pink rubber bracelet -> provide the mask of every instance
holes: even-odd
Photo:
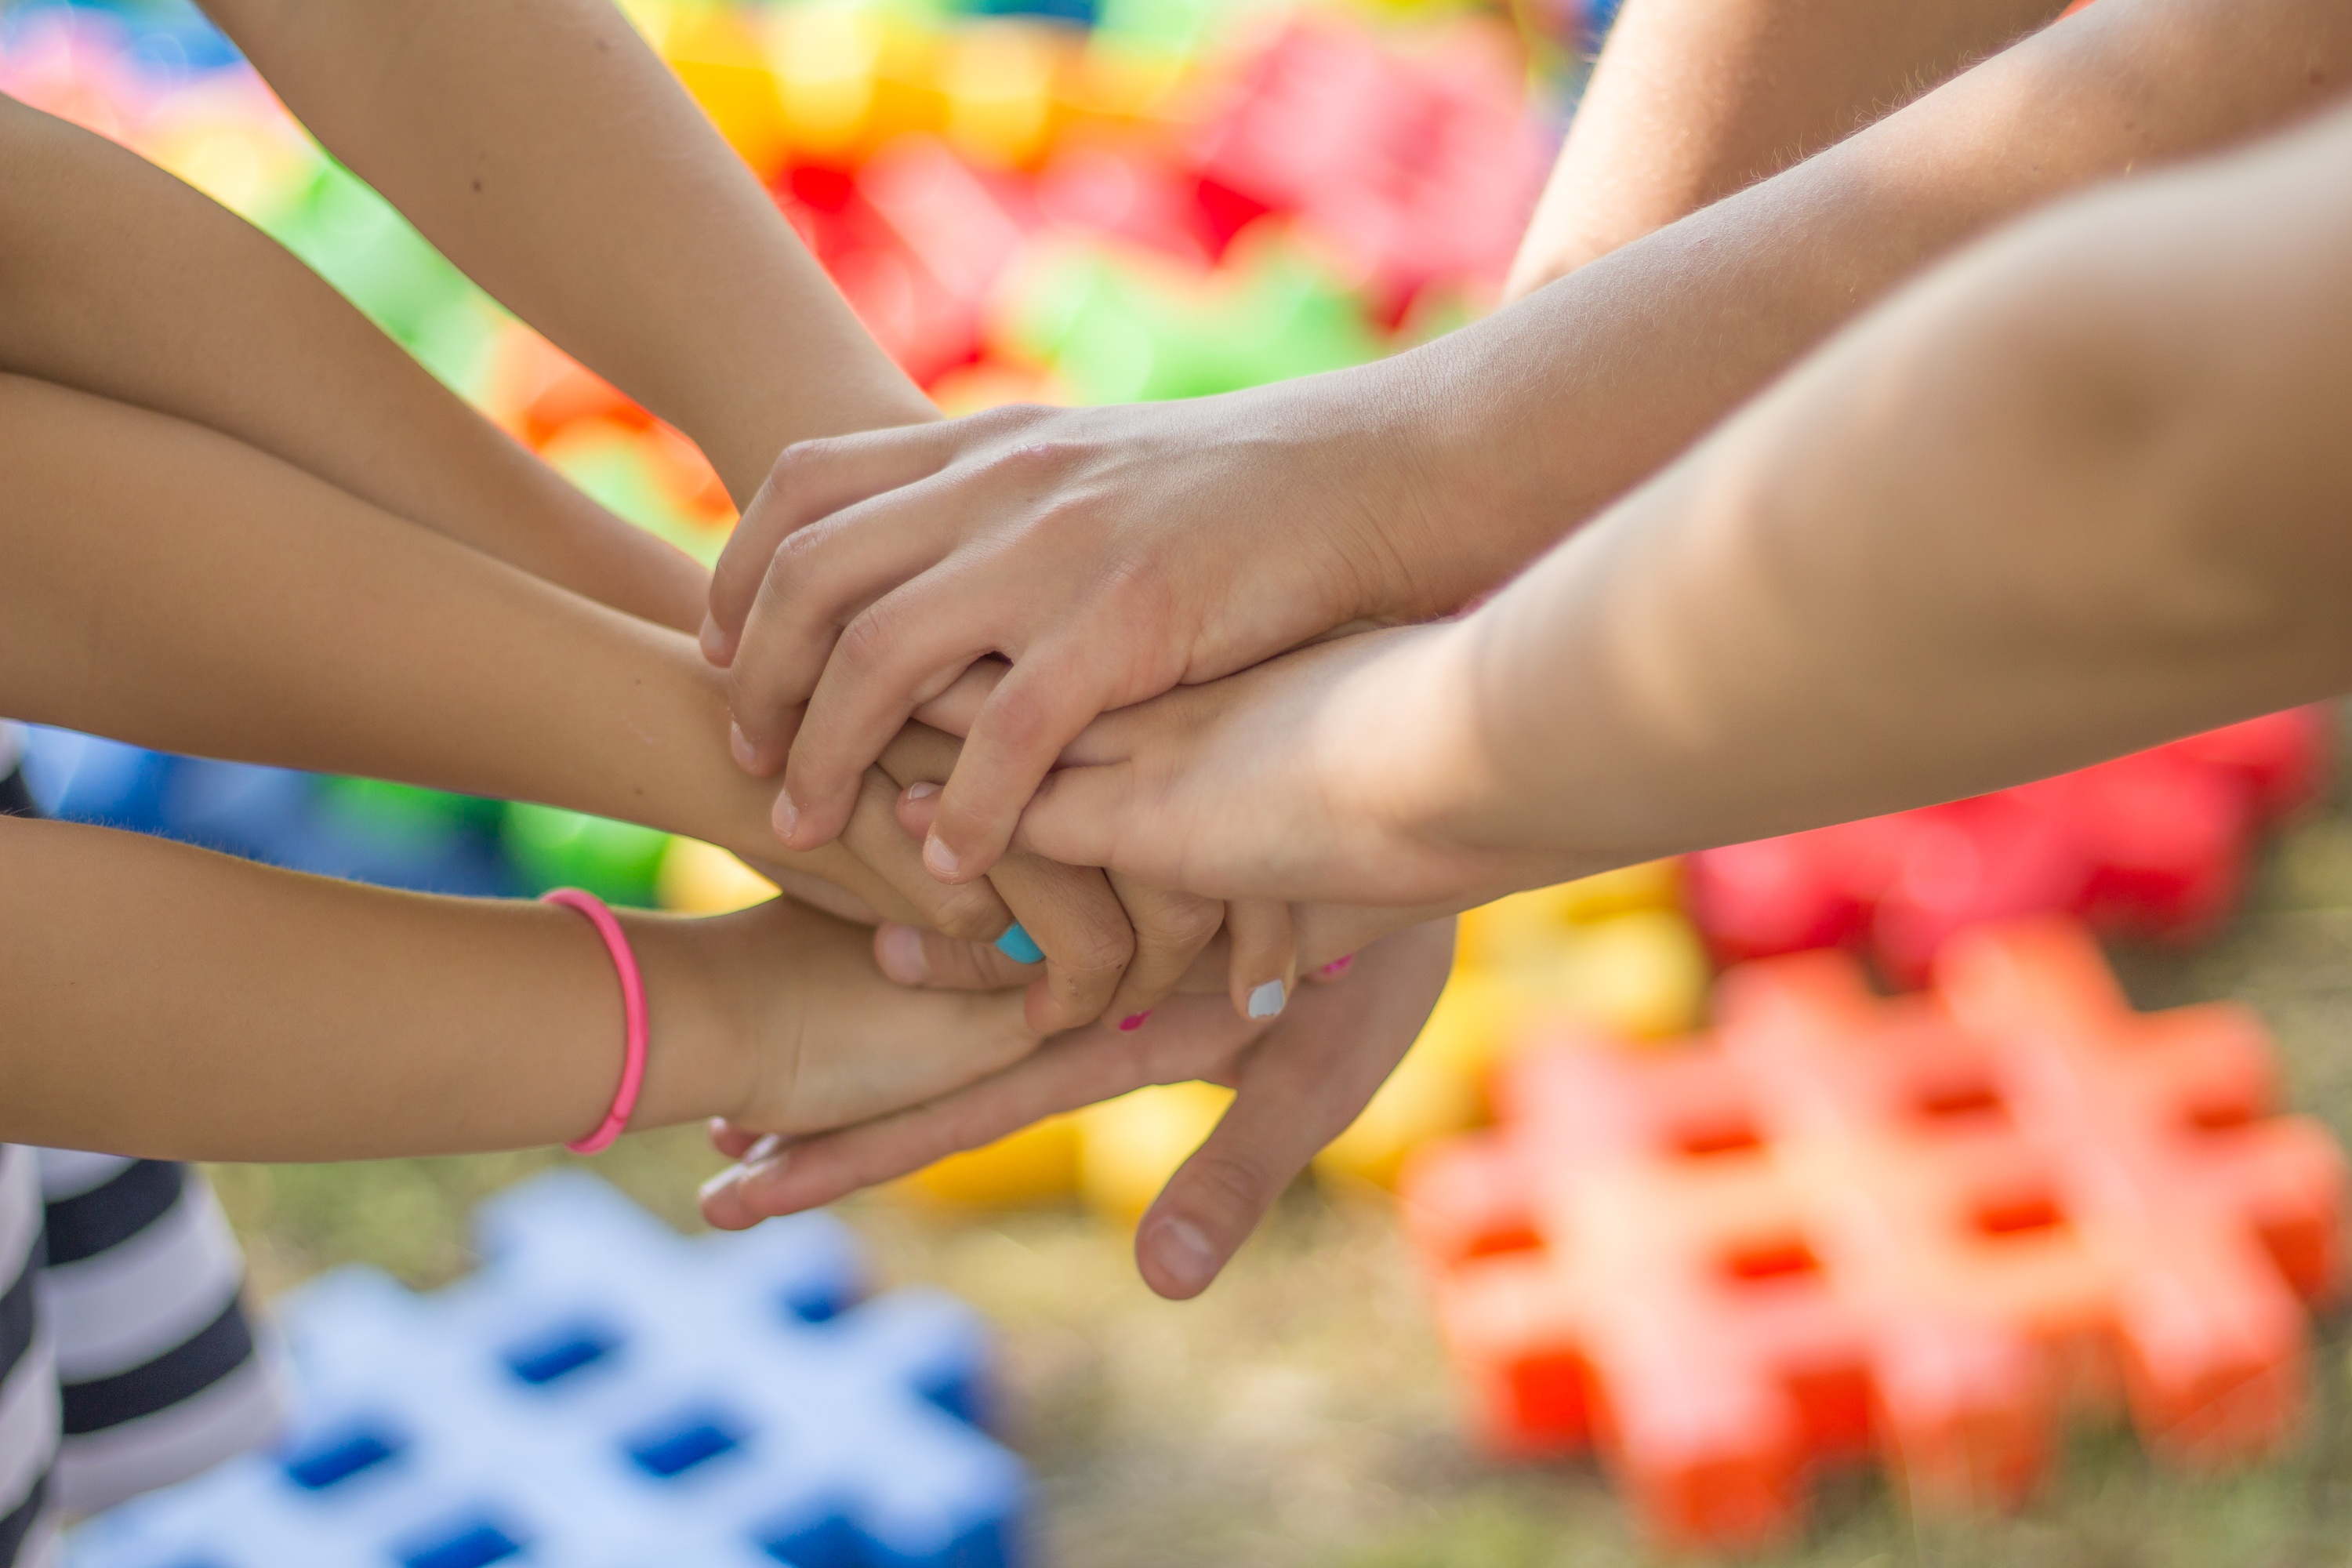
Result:
[[[625,1054],[620,1082],[607,1116],[591,1133],[564,1146],[577,1154],[593,1154],[608,1147],[625,1129],[635,1107],[645,1072],[648,1046],[648,1014],[639,966],[624,931],[607,906],[591,892],[565,887],[543,893],[541,901],[570,907],[587,917],[605,943],[620,977],[623,994],[625,1031]]]

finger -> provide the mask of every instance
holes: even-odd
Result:
[[[915,709],[914,719],[959,741],[968,733],[974,717],[992,691],[1009,671],[1011,666],[1000,657],[992,655],[974,662],[944,691]]]
[[[768,1136],[736,1125],[724,1118],[712,1118],[707,1125],[714,1149],[730,1160],[740,1161]]]
[[[726,695],[740,740],[738,761],[755,773],[772,771],[793,744],[798,719],[847,638],[853,646],[876,631],[864,624],[875,605],[950,559],[956,533],[951,518],[921,484],[865,501],[804,528],[777,545],[726,672]],[[958,591],[953,600],[963,612],[955,617],[932,615],[893,622],[887,634],[920,651],[961,636],[978,637],[984,652],[988,630],[971,631],[970,623],[1001,601]],[[923,694],[944,688],[973,656],[969,652]]]
[[[1264,1019],[1278,1016],[1287,1005],[1297,983],[1297,954],[1293,917],[1288,904],[1266,900],[1234,900],[1226,906],[1225,928],[1230,936],[1229,986],[1234,1007],[1244,1018]]]
[[[1027,856],[1011,856],[999,862],[988,878],[1045,961],[1045,973],[1033,985],[1028,1005],[1029,1025],[1041,1033],[1056,1033],[1094,1022],[1108,1006],[1137,949],[1137,936],[1125,910],[1104,874],[1094,868],[1069,867]]]
[[[919,843],[899,826],[896,816],[899,793],[896,779],[879,768],[869,768],[862,777],[858,799],[838,844],[904,898],[914,912],[914,922],[966,942],[992,942],[1013,923],[1013,916],[989,881],[949,886],[929,876],[920,861]]]
[[[1050,649],[1024,656],[1018,648],[1000,648],[1013,657],[1013,664],[975,713],[961,756],[944,787],[924,850],[925,862],[943,879],[957,880],[987,871],[1005,851],[1024,809],[1067,745],[1115,700],[1114,673],[1108,661]]]
[[[773,556],[783,541],[808,524],[862,500],[919,481],[940,469],[953,454],[955,438],[941,426],[918,426],[798,443],[782,453],[730,536],[713,574],[709,607],[701,639],[704,652],[713,664],[729,665]]]
[[[1135,932],[1135,952],[1104,1016],[1123,1032],[1139,1028],[1151,1011],[1178,987],[1196,958],[1217,935],[1224,921],[1224,906],[1222,901],[1156,888],[1113,874],[1108,879]]]
[[[1236,1098],[1208,1139],[1177,1172],[1137,1227],[1138,1268],[1154,1291],[1171,1300],[1190,1299],[1208,1286],[1316,1153],[1354,1121],[1409,1048],[1443,983],[1447,945],[1409,934],[1381,949],[1358,984],[1328,990],[1307,1001],[1244,1057]]]
[[[887,922],[875,929],[875,954],[884,974],[899,984],[953,990],[997,990],[1027,987],[1040,976],[1035,963],[1018,962],[993,944],[964,941],[894,922]]]
[[[1092,1021],[1109,1006],[1140,941],[1124,904],[1101,872],[1017,855],[1001,861],[987,878],[1018,921],[1014,928],[1029,943],[1022,950],[999,949],[1009,956],[1043,957],[1047,967],[1031,999],[1030,1022],[1047,1034]],[[883,752],[883,770],[908,785],[896,803],[897,821],[912,834],[922,834],[939,797],[938,780],[947,778],[958,762],[961,744],[951,737],[922,724],[908,724]],[[1192,935],[1177,910],[1160,917],[1167,930],[1160,941],[1170,944]],[[1201,942],[1215,935],[1213,922]],[[1173,966],[1181,977],[1185,964]]]
[[[831,647],[791,742],[783,775],[784,804],[779,806],[780,830],[789,811],[798,824],[784,840],[799,848],[824,842],[839,828],[857,774],[880,757],[917,708],[953,684],[974,660],[1013,640],[1000,617],[1007,612],[1007,596],[958,571],[952,560],[919,583],[898,587],[852,616]],[[955,584],[951,604],[924,585],[936,579]],[[973,876],[942,875],[941,864],[932,863],[933,874],[947,881],[971,880]]]
[[[1148,845],[1155,840],[1150,815],[1142,803],[1139,773],[1132,763],[1118,761],[1087,765],[1064,766],[1043,779],[1022,812],[1011,839],[1012,848],[1064,863],[1108,867],[1160,885],[1174,885],[1173,866],[1126,853],[1129,840]]]
[[[1057,1037],[1008,1068],[927,1103],[843,1129],[780,1142],[748,1163],[714,1177],[702,1193],[705,1221],[719,1228],[739,1229],[768,1217],[823,1205],[867,1186],[897,1178],[955,1152],[982,1146],[1037,1121],[1156,1083],[1216,1077],[1264,1031],[1235,1019],[1218,999],[1202,999],[1164,1006],[1153,1027],[1134,1037],[1097,1027]]]

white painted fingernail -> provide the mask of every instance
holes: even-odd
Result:
[[[1247,1015],[1253,1019],[1271,1018],[1281,1014],[1286,1004],[1286,987],[1282,980],[1276,979],[1263,984],[1250,991],[1247,999]]]

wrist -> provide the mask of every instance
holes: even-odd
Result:
[[[634,952],[644,983],[648,1012],[648,1043],[645,1077],[630,1130],[642,1130],[720,1116],[734,1117],[751,1102],[757,1074],[747,1010],[725,980],[718,934],[708,921],[629,910],[615,911]],[[618,1052],[609,1066],[618,1074]]]
[[[1338,803],[1334,815],[1370,830],[1353,851],[1383,867],[1392,895],[1385,903],[1458,907],[1530,883],[1523,852],[1503,830],[1508,803],[1507,760],[1498,752],[1497,729],[1479,690],[1483,625],[1475,617],[1381,633],[1390,647],[1349,673],[1331,723],[1318,726],[1326,740],[1318,763],[1325,797]]]

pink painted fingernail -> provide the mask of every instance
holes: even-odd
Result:
[[[772,814],[772,829],[780,840],[789,842],[797,824],[798,809],[789,794],[780,790],[776,798]]]
[[[1318,974],[1326,979],[1335,978],[1348,972],[1355,961],[1357,955],[1350,953],[1335,960],[1320,968]]]
[[[748,772],[756,769],[757,756],[751,743],[739,724],[730,721],[729,731],[729,743],[730,752],[740,767]]]
[[[1129,1016],[1122,1019],[1117,1027],[1123,1032],[1132,1032],[1140,1028],[1152,1014],[1150,1009]]]

